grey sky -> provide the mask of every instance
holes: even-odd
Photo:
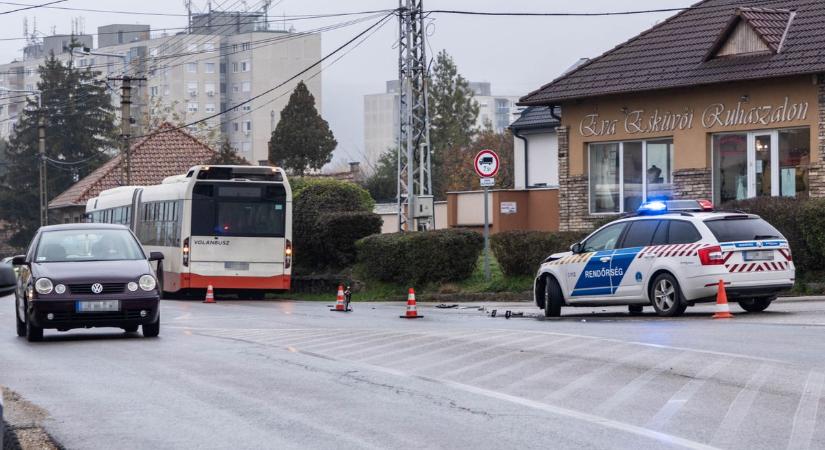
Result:
[[[674,13],[653,13],[629,16],[565,18],[487,17],[434,14],[428,27],[430,54],[446,49],[454,58],[461,74],[472,81],[490,81],[495,94],[522,95],[551,80],[580,57],[594,57]],[[397,77],[397,50],[394,46],[398,29],[397,20],[392,20],[362,45],[323,72],[323,115],[329,121],[339,143],[335,156],[336,161],[363,159],[363,94],[383,92],[385,81]],[[671,8],[691,5],[693,0],[588,0],[584,1],[494,0],[425,0],[425,9],[453,9],[482,11],[583,12]],[[54,26],[57,33],[70,33],[72,17],[84,17],[86,33],[95,33],[97,26],[114,23],[147,23],[154,29],[186,26],[186,17],[144,16],[45,9],[38,9],[0,16],[0,38],[22,38],[24,17],[28,17],[30,31],[36,18],[38,31],[49,34]],[[398,0],[275,0],[272,15],[298,15],[395,8]],[[185,14],[184,0],[101,1],[88,0],[70,0],[58,6]],[[325,55],[372,23],[365,22],[323,34],[322,42]],[[0,41],[0,61],[9,61],[22,55],[23,41]],[[337,18],[291,22],[297,30],[304,30],[347,20]],[[244,3],[239,0],[212,1],[213,7],[221,4],[238,8]],[[20,3],[43,4],[46,0],[14,0]],[[194,0],[195,7],[204,8],[207,0]],[[0,12],[18,7],[0,4]],[[258,6],[258,0],[246,0],[247,5]]]

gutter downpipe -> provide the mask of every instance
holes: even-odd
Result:
[[[524,136],[519,134],[518,130],[514,128],[511,128],[514,136],[519,139],[524,143],[524,176],[525,184],[524,188],[528,190],[529,184],[529,179],[528,181],[529,171],[528,161],[529,155],[529,142]]]

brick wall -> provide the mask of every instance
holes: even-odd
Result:
[[[819,162],[811,164],[809,171],[809,191],[811,197],[825,197],[825,74],[818,75],[818,130],[816,131],[818,136],[818,148],[811,151],[818,151]]]
[[[712,199],[711,169],[707,168],[694,168],[692,169],[683,169],[674,171],[673,176],[673,199]]]
[[[589,215],[588,184],[587,175],[570,176],[569,169],[569,141],[568,137],[569,127],[561,126],[556,128],[558,143],[558,157],[560,186],[559,191],[559,212],[560,216],[559,225],[560,231],[579,231],[592,229],[594,222],[602,218]]]

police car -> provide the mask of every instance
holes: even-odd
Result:
[[[614,221],[598,229],[582,241],[571,246],[571,251],[550,255],[539,268],[534,285],[535,304],[543,309],[547,317],[558,316],[562,306],[595,306],[628,305],[630,313],[641,313],[644,306],[652,305],[658,315],[670,317],[679,315],[695,303],[715,301],[719,282],[723,279],[729,301],[737,301],[745,311],[756,312],[765,310],[780,292],[788,290],[794,285],[795,270],[789,244],[779,231],[758,216],[738,211],[715,211],[711,202],[704,200],[677,200],[673,201],[654,201],[643,204],[635,215]]]

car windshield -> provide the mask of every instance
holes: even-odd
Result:
[[[729,216],[719,219],[707,220],[705,223],[719,242],[727,242],[746,241],[770,239],[782,239],[783,237],[779,231],[763,219],[749,216]]]
[[[144,259],[144,255],[140,247],[132,235],[127,230],[113,229],[79,229],[73,230],[45,231],[41,236],[35,256],[35,262],[40,263],[54,262],[136,260]]]

